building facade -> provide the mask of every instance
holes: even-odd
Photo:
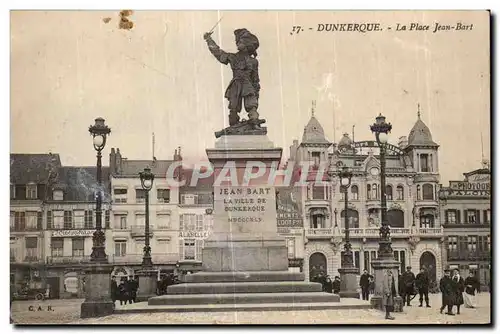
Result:
[[[57,177],[57,171],[61,164],[59,154],[10,154],[10,161],[10,269],[10,282],[15,286],[16,290],[21,290],[29,284],[39,285],[45,274],[44,255],[44,207],[46,199],[52,197],[51,186]]]
[[[453,269],[458,269],[463,277],[468,276],[470,269],[474,272],[481,284],[481,288],[487,291],[490,283],[491,257],[491,174],[488,162],[484,162],[482,168],[464,174],[465,178],[461,181],[451,181],[447,187],[442,187],[439,194],[441,203],[441,215],[444,219],[444,230],[446,241],[443,245],[444,265]]]
[[[377,257],[381,213],[380,194],[380,162],[378,154],[378,146],[374,140],[353,142],[347,133],[336,143],[331,143],[325,138],[322,126],[313,114],[304,130],[302,142],[295,141],[291,147],[290,159],[296,163],[309,162],[312,166],[312,171],[308,177],[306,186],[300,187],[304,226],[303,270],[309,280],[321,271],[331,275],[338,275],[338,269],[342,267],[345,224],[345,214],[349,224],[354,264],[361,272],[365,269],[372,273],[371,261]],[[441,277],[443,229],[440,223],[438,193],[439,172],[437,160],[438,156],[438,145],[433,142],[430,131],[419,116],[407,139],[402,136],[397,146],[388,144],[386,158],[386,180],[387,216],[391,229],[392,244],[395,259],[401,263],[401,271],[410,264],[415,272],[421,267],[426,267],[435,282]],[[341,190],[338,173],[342,167],[347,167],[352,171],[353,175],[348,192],[348,207],[345,211],[344,194]],[[323,177],[316,177],[317,173]]]

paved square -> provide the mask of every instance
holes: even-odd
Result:
[[[404,313],[395,313],[396,320],[385,320],[382,312],[375,310],[332,310],[316,311],[228,312],[178,313],[152,313],[113,315],[101,318],[87,319],[80,319],[80,305],[84,301],[80,299],[62,300],[53,300],[40,302],[32,301],[22,301],[14,302],[12,309],[14,322],[20,324],[146,324],[284,324],[488,324],[491,318],[490,293],[481,293],[478,297],[478,309],[463,309],[460,315],[454,316],[449,316],[439,313],[440,295],[436,294],[430,296],[432,308],[418,308],[418,301],[414,300],[412,307],[405,307]]]

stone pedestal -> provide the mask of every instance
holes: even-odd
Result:
[[[110,288],[111,280],[111,274],[113,266],[108,264],[92,263],[85,271],[85,300],[81,305],[81,318],[100,317],[112,314],[114,311],[115,305],[111,299],[111,292]]]
[[[354,267],[348,268],[341,268],[338,270],[340,274],[340,289],[339,296],[342,298],[355,298],[359,299],[361,294],[357,291],[358,285],[357,277],[358,269]]]
[[[383,280],[385,274],[387,270],[391,270],[393,275],[396,289],[397,296],[394,299],[394,312],[402,312],[403,308],[403,304],[401,296],[399,296],[398,275],[399,271],[400,263],[392,258],[386,259],[377,259],[372,261],[372,266],[374,270],[375,290],[375,295],[371,297],[370,301],[372,308],[379,309],[385,312],[385,309],[382,304],[382,300]]]
[[[135,272],[139,277],[139,286],[137,294],[137,298],[136,301],[139,302],[148,300],[148,299],[157,295],[156,290],[157,292],[157,278],[158,272],[154,270],[145,269]]]

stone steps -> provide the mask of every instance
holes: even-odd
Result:
[[[168,295],[190,294],[224,294],[259,293],[270,293],[313,292],[322,292],[322,287],[320,283],[315,283],[292,281],[274,282],[230,282],[208,283],[186,283],[169,286],[167,292]]]
[[[304,273],[300,273],[284,271],[249,271],[247,272],[200,272],[189,275],[186,275],[184,279],[185,283],[207,283],[230,282],[270,282],[293,281],[304,281],[305,277]]]
[[[207,294],[190,294],[168,295],[153,297],[148,300],[148,305],[191,305],[196,304],[200,305],[217,304],[253,304],[276,303],[307,303],[330,302],[339,302],[340,298],[338,295],[321,292],[291,292],[286,293],[251,293]]]
[[[114,312],[116,314],[147,313],[164,313],[197,312],[225,312],[278,311],[324,310],[337,309],[370,309],[371,307],[369,302],[351,298],[346,298],[339,302],[323,302],[301,303],[275,303],[253,304],[222,304],[200,305],[149,305],[146,303],[135,303],[131,305],[117,306]],[[301,323],[301,319],[296,319],[297,323]]]

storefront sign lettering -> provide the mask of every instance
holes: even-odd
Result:
[[[199,238],[204,239],[208,237],[208,232],[204,231],[180,231],[179,233],[179,237],[182,238]]]
[[[490,188],[490,184],[488,183],[471,182],[459,181],[450,181],[450,187],[452,190],[467,191],[487,191],[489,194]]]
[[[57,230],[52,232],[52,237],[86,237],[93,236],[95,230]]]

